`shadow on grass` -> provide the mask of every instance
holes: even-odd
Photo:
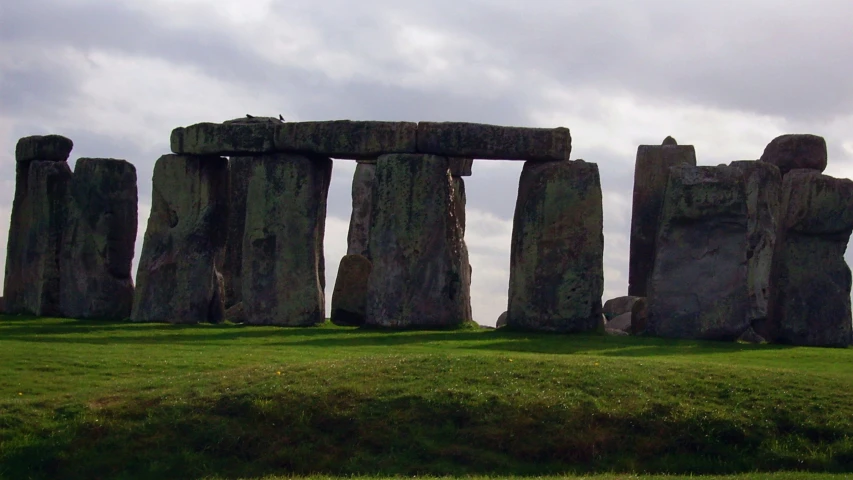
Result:
[[[621,337],[592,334],[556,334],[487,329],[471,329],[451,331],[395,330],[337,327],[330,324],[314,327],[253,326],[238,324],[205,324],[195,325],[63,319],[41,319],[29,316],[0,316],[0,339],[42,343],[113,344],[226,344],[244,339],[270,340],[264,344],[297,347],[346,348],[397,346],[437,343],[451,344],[458,348],[490,351],[564,355],[571,354],[592,354],[616,357],[637,357],[727,353],[761,350],[780,350],[792,348],[786,345],[753,345],[731,342],[676,340],[645,337]]]

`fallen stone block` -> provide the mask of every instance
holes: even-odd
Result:
[[[365,322],[368,282],[372,267],[370,260],[360,254],[345,255],[340,262],[332,298],[330,319],[334,324],[342,326],[362,326]]]
[[[420,122],[418,125],[417,148],[420,153],[451,157],[486,159],[546,161],[567,160],[571,152],[571,138],[569,129],[561,127],[557,128],[535,128],[502,126],[459,122]]]

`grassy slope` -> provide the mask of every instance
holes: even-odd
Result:
[[[183,477],[187,478],[257,476],[288,473],[416,475],[475,474],[522,475],[608,471],[723,473],[784,470],[853,472],[853,350],[795,348],[618,337],[541,335],[481,330],[446,332],[378,332],[331,327],[288,329],[270,327],[145,325],[4,317],[0,323],[0,476],[11,478]]]

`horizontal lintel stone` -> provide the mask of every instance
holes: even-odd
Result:
[[[17,142],[15,155],[17,163],[22,163],[35,160],[46,161],[67,161],[73,146],[73,142],[64,136],[53,134],[41,136],[42,135],[23,137]]]
[[[452,157],[462,157],[484,159],[547,161],[567,160],[571,152],[571,138],[569,129],[563,127],[553,128],[540,128],[514,127],[458,122],[419,122],[418,127],[418,141],[417,148],[420,153]]]
[[[360,121],[342,120],[330,121],[290,122],[280,124],[276,130],[275,147],[277,151],[320,155],[333,158],[363,160],[375,159],[383,154],[416,153],[418,125],[413,122]]]

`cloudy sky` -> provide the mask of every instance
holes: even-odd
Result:
[[[695,0],[359,0],[3,0],[0,7],[0,245],[5,246],[14,187],[14,148],[18,137],[59,132],[75,141],[71,162],[80,157],[121,157],[137,165],[140,194],[140,226],[137,257],[149,210],[153,163],[169,149],[169,133],[174,127],[244,116],[282,114],[288,121],[341,119],[463,121],[535,127],[568,126],[573,136],[573,157],[599,164],[604,192],[605,236],[605,299],[626,293],[633,165],[638,144],[659,144],[667,134],[696,147],[699,164],[708,165],[758,158],[771,138],[784,133],[816,133],[828,139],[830,176],[853,177],[853,35],[849,27],[853,4],[848,0]],[[468,179],[468,241],[473,269],[472,301],[476,321],[491,325],[506,307],[511,223],[521,162],[477,161]],[[330,194],[326,246],[329,301],[338,261],[345,252],[354,162],[336,161]]]

